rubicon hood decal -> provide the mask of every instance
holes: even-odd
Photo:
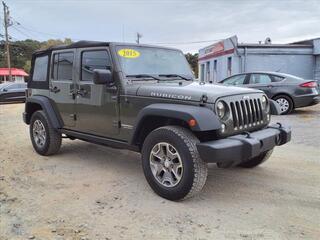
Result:
[[[157,97],[168,98],[184,100],[192,100],[192,96],[189,95],[175,94],[168,93],[154,92],[153,91],[149,94],[153,97]]]
[[[140,96],[156,98],[163,98],[180,100],[185,101],[194,101],[199,102],[203,101],[204,94],[208,103],[214,103],[218,98],[228,96],[241,94],[246,95],[253,93],[257,93],[262,91],[247,88],[233,87],[225,86],[221,85],[207,84],[200,84],[197,82],[190,82],[182,84],[174,83],[170,83],[145,84],[141,85],[137,88],[135,92],[137,96]]]

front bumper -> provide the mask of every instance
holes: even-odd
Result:
[[[250,133],[241,134],[222,139],[205,142],[198,143],[197,148],[201,158],[203,161],[212,163],[217,162],[231,162],[238,163],[246,161],[261,154],[262,153],[272,149],[276,146],[283,145],[291,140],[291,129],[278,123],[277,124],[271,125],[264,129]]]

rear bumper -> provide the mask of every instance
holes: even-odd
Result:
[[[320,95],[319,95],[315,97],[314,97],[312,102],[311,105],[314,105],[319,103],[320,101]]]
[[[295,108],[311,106],[319,103],[320,101],[320,95],[316,94],[318,95],[307,95],[296,97],[294,99],[294,106]]]
[[[283,145],[291,140],[291,129],[278,123],[278,124],[271,125],[264,129],[250,133],[246,134],[247,135],[242,134],[233,136],[223,139],[205,142],[197,144],[197,148],[201,158],[203,161],[212,163],[215,162],[229,162],[240,163],[257,156],[264,152],[272,149],[276,146]]]

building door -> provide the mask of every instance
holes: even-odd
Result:
[[[320,55],[317,55],[316,58],[315,70],[314,75],[314,79],[318,81],[318,84],[320,84]]]
[[[200,81],[203,82],[205,81],[205,65],[204,64],[200,64]]]
[[[228,77],[232,75],[232,57],[228,57],[227,64],[227,75]]]
[[[104,84],[93,84],[93,71],[96,69],[112,69],[111,57],[107,48],[90,48],[90,50],[82,49],[78,49],[77,54],[77,58],[79,61],[77,64],[80,73],[77,80],[77,85],[76,112],[77,119],[76,124],[76,129],[77,131],[89,133],[95,135],[112,138],[119,133],[119,115],[117,99],[117,86],[109,87]]]
[[[218,78],[217,77],[217,60],[214,60],[213,73],[213,81],[216,82],[217,82]]]
[[[64,123],[64,127],[66,128],[75,126],[75,95],[73,94],[75,89],[75,80],[74,65],[75,51],[71,49],[70,50],[56,51],[53,52],[51,60],[51,67],[49,88],[50,92],[50,98],[55,102]]]
[[[206,77],[205,81],[208,82],[212,81],[211,80],[210,62],[209,60],[206,64]]]

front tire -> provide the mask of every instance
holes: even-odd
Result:
[[[142,163],[143,169],[146,179],[153,190],[160,196],[169,200],[179,200],[188,198],[193,196],[200,192],[206,182],[207,174],[207,164],[201,160],[196,145],[199,141],[190,130],[177,126],[167,126],[165,127],[161,127],[151,132],[145,140],[142,149]]]
[[[32,115],[30,123],[30,135],[33,147],[38,154],[45,156],[52,155],[56,153],[60,150],[62,139],[61,134],[54,129],[51,125],[45,113],[41,110],[37,111]]]
[[[270,158],[271,155],[273,151],[273,149],[270,150],[265,152],[245,162],[239,164],[238,166],[244,168],[253,168],[261,164]]]

